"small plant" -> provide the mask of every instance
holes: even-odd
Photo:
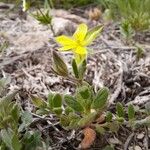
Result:
[[[44,6],[44,10],[41,10],[38,4],[36,13],[32,14],[31,14],[40,24],[48,26],[51,30],[54,36],[55,36],[55,34],[52,23],[52,16],[50,14],[51,7],[53,7],[53,4],[51,0],[45,0],[43,4]],[[23,0],[22,6],[23,8],[22,10],[25,12],[29,10],[30,6],[32,6],[34,2],[31,3],[31,1]]]
[[[144,48],[138,45],[136,45],[136,56],[137,60],[138,60],[143,57],[143,56],[145,52]]]
[[[39,132],[35,131],[30,131],[28,127],[33,120],[32,121],[32,116],[29,112],[23,111],[22,111],[20,106],[15,100],[14,102],[15,96],[15,95],[19,92],[15,91],[11,93],[10,93],[5,96],[2,96],[2,94],[0,94],[1,98],[0,99],[0,149],[20,150],[33,149],[35,149],[41,146],[41,136]],[[4,93],[5,88],[8,82],[8,79],[4,78],[3,77],[0,81],[0,93]]]
[[[133,28],[132,28],[130,23],[126,20],[124,22],[123,20],[120,27],[120,31],[123,37],[126,41],[128,44],[130,42],[131,44],[132,38],[134,36],[134,32]]]
[[[129,105],[127,111],[121,103],[116,103],[116,112],[114,113],[108,111],[108,105],[109,91],[107,87],[103,87],[97,91],[94,91],[93,86],[88,84],[88,82],[84,81],[87,63],[87,57],[89,53],[87,46],[89,44],[99,35],[102,30],[101,26],[94,27],[94,28],[89,30],[85,24],[80,24],[72,37],[68,37],[63,35],[55,38],[56,40],[62,47],[58,50],[63,51],[69,50],[74,54],[71,65],[73,70],[69,70],[68,67],[63,59],[57,52],[53,51],[53,60],[52,71],[58,75],[66,78],[71,81],[75,84],[75,93],[72,95],[63,94],[59,93],[50,93],[48,96],[47,101],[33,95],[31,95],[31,99],[33,103],[37,108],[36,113],[41,114],[45,114],[54,113],[59,119],[62,126],[66,129],[83,129],[84,138],[81,143],[81,148],[85,149],[90,147],[94,141],[96,137],[96,132],[103,134],[106,132],[117,132],[121,126],[126,125],[131,127],[134,129],[143,124],[137,120],[135,116],[136,112],[133,105]],[[149,124],[146,119],[147,126]]]
[[[40,9],[35,13],[37,14],[32,14],[32,15],[40,24],[48,26],[51,30],[54,36],[55,36],[55,33],[53,29],[52,22],[52,16],[50,14],[50,10],[48,9],[44,11],[40,11],[42,10]]]

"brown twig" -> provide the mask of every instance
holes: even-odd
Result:
[[[132,140],[135,135],[134,131],[133,133],[129,135],[124,145],[124,146],[123,150],[128,150],[128,147]]]

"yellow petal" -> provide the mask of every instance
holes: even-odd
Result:
[[[80,24],[77,29],[73,36],[74,39],[81,42],[82,41],[83,41],[87,33],[88,28],[86,24]]]
[[[62,36],[56,37],[56,42],[57,42],[63,46],[65,46],[76,47],[76,43],[73,39],[63,35]]]
[[[79,47],[75,47],[77,48],[73,51],[77,54],[81,54],[79,55],[87,54],[87,49],[84,47],[78,46]]]
[[[63,51],[72,50],[70,49],[75,49],[74,45],[69,45],[71,46],[65,46],[58,49],[58,50]]]
[[[84,55],[74,54],[76,63],[79,64],[80,64],[86,59],[86,55]]]

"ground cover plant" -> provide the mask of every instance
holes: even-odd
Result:
[[[104,17],[106,13],[102,14],[101,7],[95,7],[94,3],[85,7],[73,8],[73,7],[92,3],[89,1],[70,1],[62,2],[62,8],[72,8],[68,11],[54,9],[58,3],[55,1],[31,1],[26,0],[18,2],[16,6],[10,4],[0,3],[0,17],[1,21],[0,28],[0,126],[0,149],[21,150],[31,149],[35,150],[62,149],[79,149],[126,150],[131,149],[140,150],[144,149],[148,150],[150,146],[149,130],[150,126],[150,104],[149,100],[150,92],[150,61],[149,32],[146,26],[141,28],[143,22],[139,21],[138,30],[126,16],[119,12],[124,11],[123,6],[132,2],[113,1],[116,10],[112,11],[116,14],[117,22],[104,22]],[[148,11],[143,9],[143,5],[138,0],[133,6],[141,5],[141,13]],[[105,1],[106,8],[111,10],[112,2]],[[138,11],[132,8],[131,14]],[[21,7],[17,8],[20,3]],[[140,33],[138,31],[145,31]]]
[[[30,124],[33,120],[32,119],[32,115],[27,111],[23,111],[20,106],[15,100],[14,102],[15,96],[18,92],[16,91],[3,95],[4,91],[5,93],[7,82],[10,80],[7,78],[2,78],[0,81],[0,90],[1,94],[0,103],[0,149],[4,150],[7,149],[15,150],[28,149],[36,149],[42,145],[40,132],[36,131],[32,131],[28,128]]]
[[[92,42],[102,30],[102,26],[98,26],[88,31],[88,27],[84,24],[80,24],[73,36],[70,38],[64,35],[56,37],[56,41],[62,45],[62,47],[58,49],[61,51],[66,51],[71,50],[75,56],[72,60],[72,71],[73,75],[69,76],[69,71],[66,64],[62,58],[61,58],[57,52],[53,52],[53,64],[52,68],[53,72],[59,75],[75,82],[76,86],[75,94],[73,96],[64,94],[56,93],[51,93],[49,94],[47,102],[35,97],[32,98],[33,103],[39,108],[36,112],[43,114],[51,112],[55,113],[58,118],[60,118],[60,124],[67,129],[74,129],[83,128],[84,139],[81,143],[81,148],[85,149],[90,147],[94,141],[96,137],[96,131],[103,135],[106,132],[117,132],[122,125],[130,126],[134,131],[136,128],[149,127],[150,123],[150,119],[149,116],[141,120],[137,120],[135,114],[136,113],[133,105],[129,105],[126,112],[124,106],[120,102],[116,104],[116,111],[117,112],[113,113],[107,110],[108,104],[108,100],[109,92],[108,88],[104,87],[100,89],[97,93],[92,89],[93,85],[89,85],[88,82],[84,81],[84,76],[86,69],[86,63],[88,55],[88,51],[86,46]],[[149,115],[149,106],[145,108],[143,114]],[[127,114],[127,117],[124,116]]]

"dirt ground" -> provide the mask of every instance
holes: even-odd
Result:
[[[27,15],[27,20],[22,19],[17,12],[10,13],[6,15],[6,10],[0,10],[0,43],[8,42],[8,46],[1,55],[0,60],[0,75],[11,76],[11,83],[9,89],[12,90],[19,89],[20,91],[18,98],[24,110],[33,111],[33,106],[30,101],[29,94],[36,94],[41,97],[45,98],[51,90],[52,91],[67,93],[73,93],[74,89],[74,84],[53,74],[51,71],[51,52],[57,49],[58,45],[57,45],[49,28],[41,25],[29,15]],[[94,85],[94,89],[96,90],[106,85],[110,91],[109,104],[110,102],[110,109],[114,108],[116,102],[121,102],[126,105],[130,102],[143,109],[146,103],[150,102],[150,33],[138,34],[135,37],[136,43],[140,43],[144,50],[144,56],[138,60],[136,56],[136,47],[126,44],[120,34],[117,24],[111,23],[107,23],[104,27],[104,31],[89,48],[93,50],[88,59],[88,67],[86,80]],[[100,145],[114,144],[116,150],[128,149],[132,150],[134,145],[137,150],[146,150],[150,149],[150,129],[142,129],[133,133],[129,128],[122,127],[119,132],[119,133],[106,135],[102,137],[98,136],[96,141],[91,150],[101,149]],[[37,120],[36,124],[33,124],[32,128],[36,128],[40,129],[44,136],[50,137],[52,141],[52,149],[69,149],[67,150],[77,149],[82,137],[82,133],[79,131],[67,131],[61,128],[58,121],[54,116],[50,114],[48,119],[52,121],[49,124],[45,119],[41,119],[36,116],[34,116]],[[68,24],[68,21],[70,26],[74,25],[74,27],[69,27],[74,29],[79,22],[72,20],[56,15],[55,18],[58,21],[62,19],[65,23],[65,29]],[[85,22],[90,26],[98,24],[103,24],[101,20],[97,22],[93,22],[81,16],[80,19]],[[68,66],[69,66],[71,54],[69,52],[61,53],[66,60],[68,60]],[[73,14],[77,19],[75,20],[79,20],[77,14]],[[59,26],[60,22],[57,22],[57,29]],[[60,33],[62,32],[62,28],[60,25]]]

